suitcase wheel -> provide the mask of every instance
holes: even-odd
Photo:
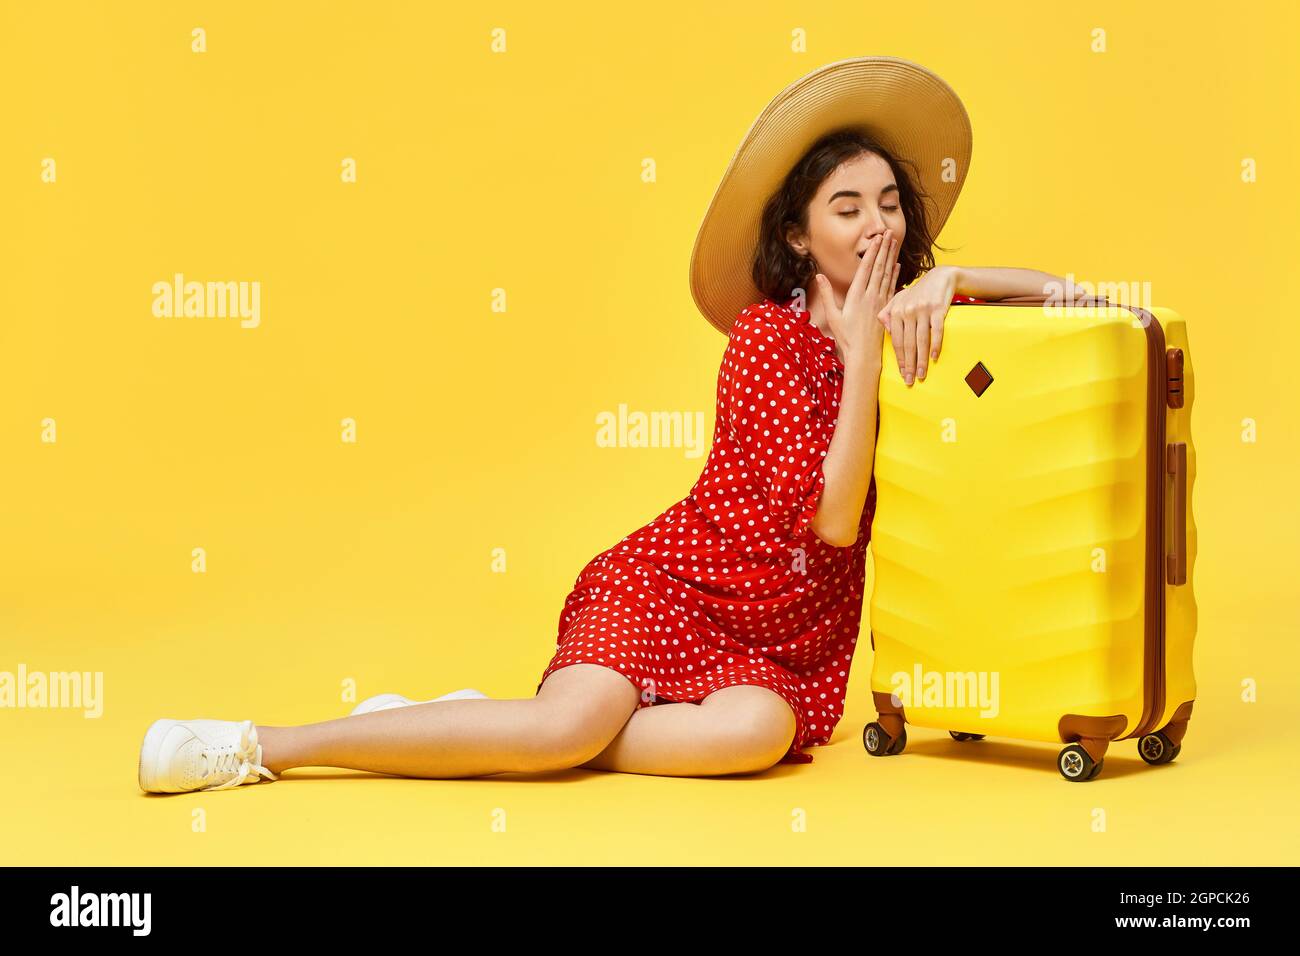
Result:
[[[886,752],[889,755],[896,755],[902,753],[906,745],[907,739],[905,728],[900,734],[891,744],[889,748]]]
[[[1181,749],[1181,744],[1173,745],[1167,736],[1162,732],[1158,732],[1140,737],[1138,748],[1139,754],[1144,761],[1151,765],[1158,765],[1168,763],[1177,757]]]
[[[1058,768],[1063,777],[1073,782],[1083,782],[1093,779],[1100,773],[1104,763],[1104,759],[1094,762],[1086,750],[1078,744],[1071,744],[1060,751],[1058,758]]]
[[[972,741],[985,739],[986,735],[954,731],[948,731],[955,741]]]
[[[896,755],[902,752],[906,744],[907,737],[905,727],[898,737],[891,740],[878,722],[871,722],[864,727],[863,736],[864,747],[870,755],[875,756]]]

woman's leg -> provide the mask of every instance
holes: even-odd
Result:
[[[700,704],[688,703],[663,704],[636,710],[612,742],[596,756],[580,766],[590,769],[674,776],[704,776],[754,772],[770,768],[786,754],[796,731],[795,715],[786,700],[770,689],[754,685],[734,685],[710,693]]]
[[[574,664],[552,671],[533,699],[467,699],[431,702],[292,727],[256,726],[264,765],[275,774],[294,767],[328,766],[423,778],[469,777],[506,772],[533,772],[574,767],[601,751],[625,724],[640,699],[637,689],[624,675],[598,664]]]

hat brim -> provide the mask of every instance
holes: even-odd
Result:
[[[915,164],[923,192],[928,193],[931,235],[937,237],[953,208],[968,171],[972,146],[971,123],[961,99],[945,81],[919,64],[895,57],[871,56],[836,61],[811,72],[780,92],[754,121],[727,168],[702,221],[690,259],[690,289],[698,307],[711,324],[727,335],[735,318],[744,308],[765,297],[753,284],[752,269],[763,206],[808,148],[825,133],[847,126],[863,127],[889,151]]]

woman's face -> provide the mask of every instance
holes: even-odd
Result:
[[[808,231],[804,234],[794,233],[787,237],[792,247],[802,255],[811,255],[839,295],[846,293],[872,238],[890,232],[899,248],[906,234],[906,224],[899,200],[898,186],[888,163],[876,154],[864,153],[855,159],[846,161],[826,179],[812,199],[808,211]]]

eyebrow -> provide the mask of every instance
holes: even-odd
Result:
[[[855,190],[840,190],[833,194],[828,200],[828,204],[841,197],[849,197],[861,199],[863,194]],[[881,189],[880,195],[883,197],[886,193],[899,191],[897,184],[892,183]]]

